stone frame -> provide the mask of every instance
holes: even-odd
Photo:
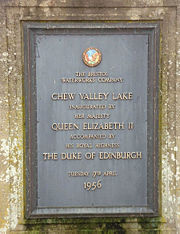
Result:
[[[3,193],[0,197],[2,208],[0,215],[2,220],[1,230],[18,230],[18,223],[20,226],[25,224],[24,215],[24,204],[25,200],[24,191],[25,182],[23,174],[24,166],[24,143],[25,141],[23,128],[24,124],[24,119],[22,114],[23,106],[22,82],[23,76],[23,71],[22,26],[22,22],[31,20],[36,21],[67,21],[71,20],[82,21],[114,20],[132,22],[140,21],[143,22],[154,22],[159,21],[161,30],[161,59],[160,96],[160,142],[159,146],[160,158],[160,167],[159,182],[161,191],[159,195],[160,207],[160,219],[146,221],[152,224],[153,229],[153,222],[159,223],[158,230],[170,231],[171,233],[176,232],[180,226],[179,206],[180,188],[180,165],[178,148],[180,144],[179,138],[180,126],[177,122],[180,113],[179,108],[180,103],[179,92],[180,87],[179,82],[179,43],[179,1],[174,0],[134,1],[98,1],[95,6],[94,1],[83,2],[63,1],[45,1],[39,3],[35,0],[29,2],[16,0],[12,1],[2,1],[0,12],[2,23],[0,29],[2,37],[1,40],[1,71],[2,75],[1,82],[1,107],[3,111],[1,118],[1,149],[2,153],[1,162],[1,174],[0,187],[3,188]],[[128,230],[134,230],[134,223],[138,221],[135,217],[126,221]],[[53,219],[51,223],[56,223],[58,222]],[[103,220],[103,222],[110,222],[116,219],[109,221]],[[60,225],[62,220],[59,220]]]

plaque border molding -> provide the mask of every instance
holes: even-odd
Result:
[[[26,218],[37,218],[70,217],[101,217],[138,216],[158,216],[158,201],[159,191],[158,193],[159,163],[158,154],[159,142],[158,131],[159,127],[159,113],[158,108],[159,104],[159,59],[160,27],[158,22],[154,23],[125,23],[108,23],[104,22],[100,23],[70,23],[66,22],[60,23],[51,23],[23,22],[24,42],[24,64],[25,78],[24,85],[25,99],[26,145]],[[147,140],[148,144],[148,168],[147,175],[150,179],[148,181],[147,207],[93,207],[95,208],[87,207],[79,208],[81,207],[64,208],[60,207],[52,208],[42,208],[37,206],[37,170],[36,147],[37,142],[36,129],[36,97],[35,93],[36,81],[33,77],[35,73],[34,58],[34,42],[36,33],[52,33],[52,31],[65,30],[65,29],[73,32],[84,29],[90,29],[97,32],[100,29],[110,33],[117,31],[118,34],[128,34],[133,32],[135,34],[146,34],[149,36],[148,79],[148,89],[147,93],[148,97],[148,108],[147,112],[149,120],[148,121],[148,129],[151,131],[147,137],[152,140]]]

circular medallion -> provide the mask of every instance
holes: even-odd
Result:
[[[91,67],[98,66],[96,65],[100,64],[101,60],[101,52],[96,48],[87,48],[83,53],[82,55],[83,61],[87,66]]]

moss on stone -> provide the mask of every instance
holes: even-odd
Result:
[[[152,218],[152,217],[133,218],[129,217],[115,218],[103,218],[97,217],[99,218],[70,218],[44,219],[30,220],[26,220],[25,226],[28,233],[48,233],[49,228],[54,231],[54,233],[62,233],[86,234],[96,234],[100,233],[105,234],[123,234],[136,233],[155,234],[160,233],[160,226],[163,220],[159,217]]]
[[[138,222],[141,227],[141,233],[151,234],[155,234],[160,233],[161,218],[158,217],[154,218],[144,217],[146,218],[138,218],[137,222],[138,220]]]

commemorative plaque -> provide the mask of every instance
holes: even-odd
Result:
[[[24,83],[25,91],[26,143],[26,151],[27,217],[79,216],[157,215],[158,207],[158,89],[158,51],[159,33],[158,24],[136,24],[116,23],[108,24],[104,23],[94,24],[77,23],[68,24],[24,23],[25,79]]]

